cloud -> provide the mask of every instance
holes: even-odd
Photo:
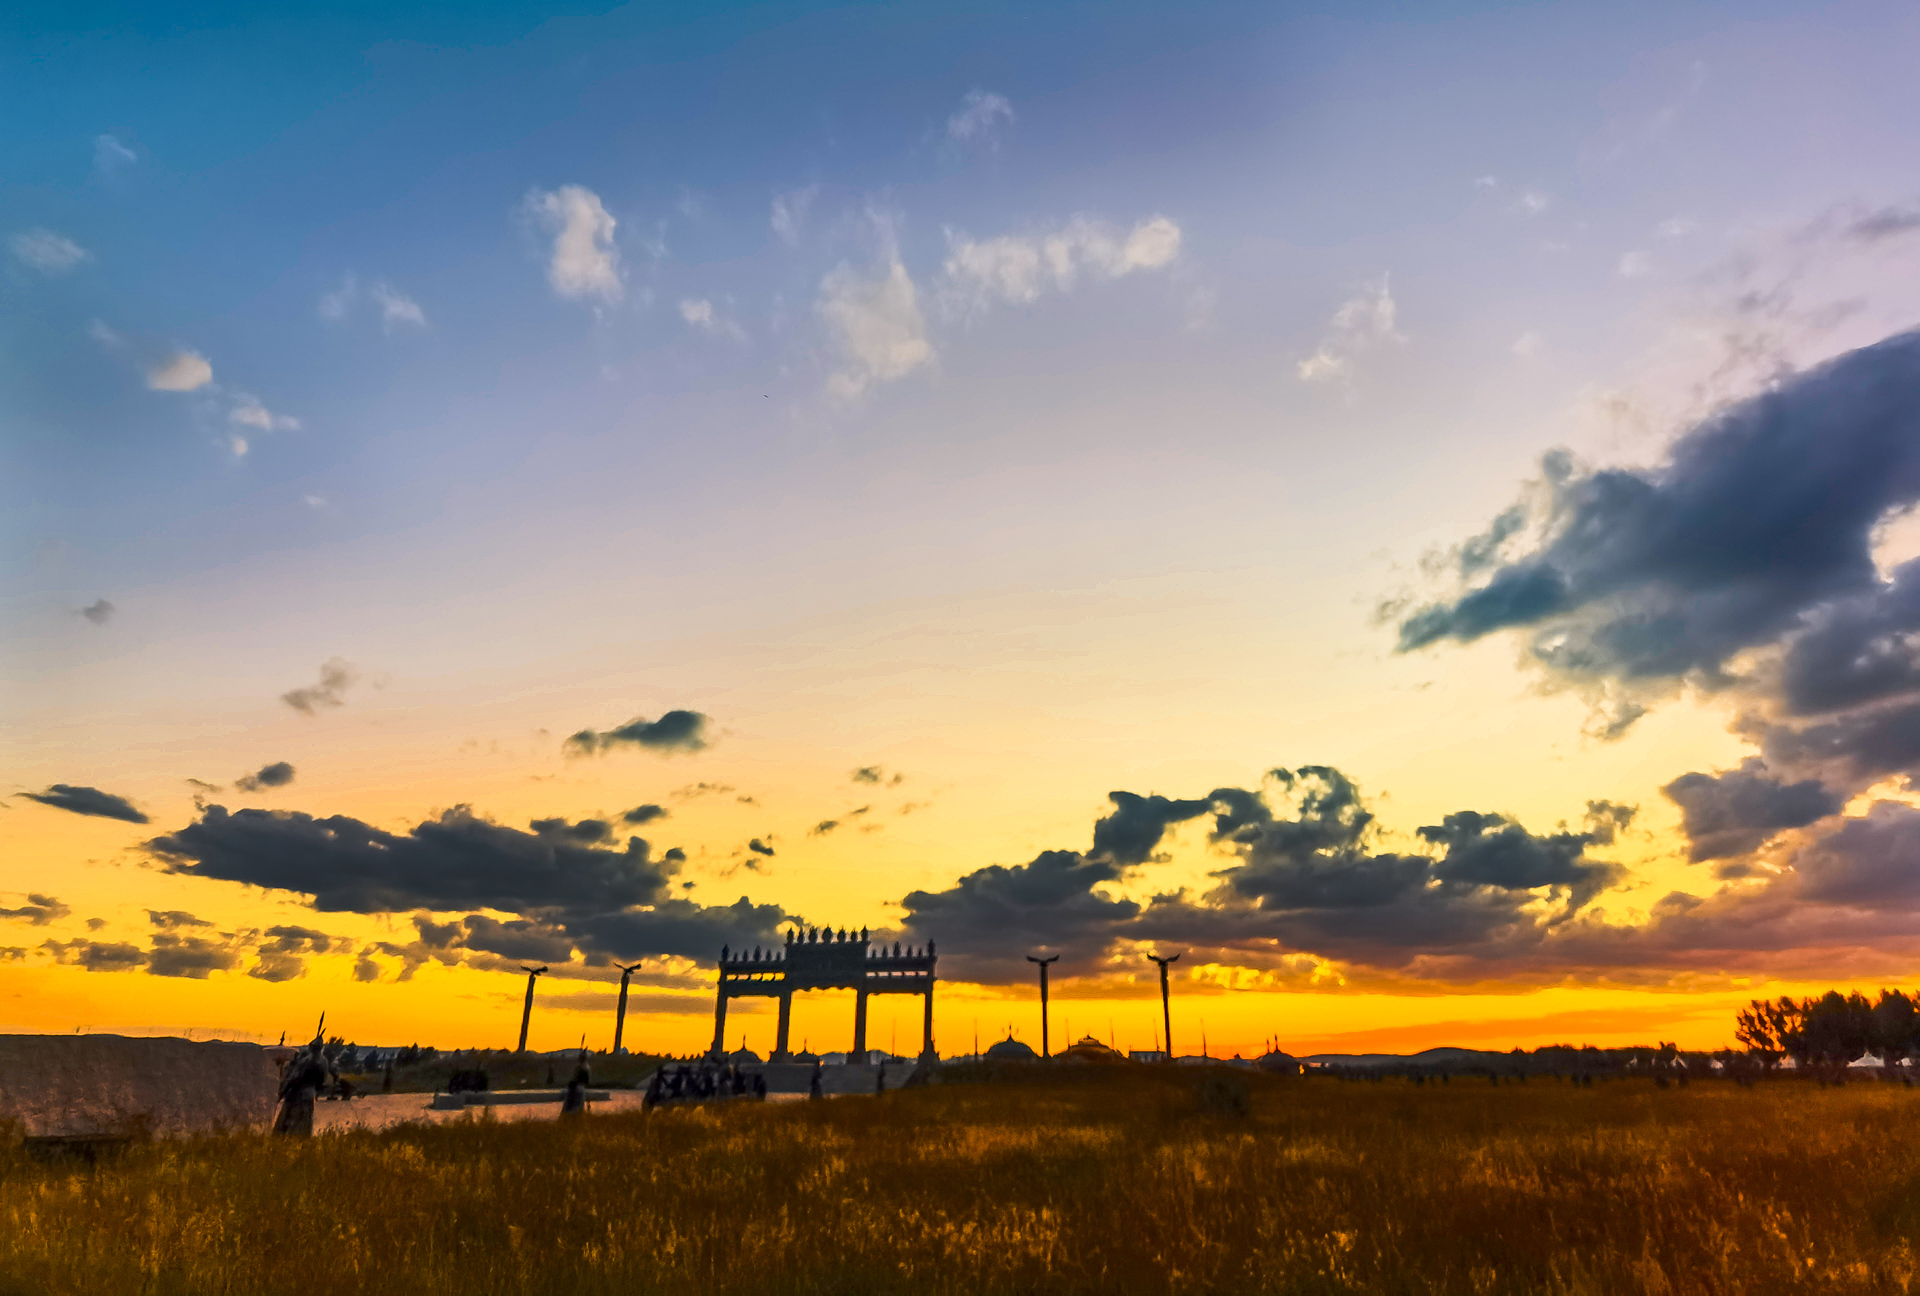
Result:
[[[1507,815],[1458,811],[1416,832],[1422,852],[1380,850],[1378,824],[1350,779],[1330,766],[1271,771],[1267,789],[1220,788],[1193,800],[1112,793],[1113,812],[1095,824],[1093,849],[1045,851],[1028,864],[977,869],[943,892],[913,891],[901,901],[908,929],[949,943],[960,977],[996,982],[1020,976],[1020,954],[1040,946],[1071,956],[1066,975],[1101,971],[1129,945],[1186,942],[1220,958],[1351,960],[1373,968],[1404,970],[1434,957],[1464,957],[1498,962],[1535,956],[1602,892],[1625,877],[1618,865],[1589,856],[1590,848],[1610,844],[1634,811],[1594,801],[1584,831],[1529,832]],[[1210,814],[1208,841],[1235,857],[1208,894],[1160,893],[1143,903],[1110,890],[1151,861],[1171,825]]]
[[[746,334],[736,322],[717,313],[711,302],[705,299],[688,298],[680,301],[679,310],[684,321],[694,328],[712,335],[729,337],[735,340],[745,340]]]
[[[81,967],[88,971],[129,971],[145,966],[148,960],[146,952],[129,943],[107,943],[77,938],[64,942],[47,941],[40,948],[52,957],[56,963]]]
[[[60,784],[54,784],[43,792],[19,794],[30,800],[81,815],[108,818],[136,824],[146,824],[150,820],[126,799],[91,787]]]
[[[411,297],[383,282],[375,282],[370,291],[380,310],[383,329],[389,334],[403,327],[426,328],[427,320],[423,308]]]
[[[358,679],[357,669],[350,663],[336,657],[323,664],[320,669],[319,681],[314,685],[297,688],[281,695],[281,700],[290,707],[306,715],[315,715],[319,709],[344,706],[347,691]]]
[[[754,838],[748,842],[747,849],[756,854],[766,857],[773,857],[776,852],[771,845],[759,838]]]
[[[1545,341],[1539,333],[1529,330],[1515,340],[1511,347],[1512,354],[1522,359],[1531,359],[1540,354],[1545,346]]]
[[[820,190],[820,186],[816,184],[775,195],[771,205],[770,229],[790,247],[798,247],[807,215]]]
[[[164,931],[173,931],[183,927],[211,927],[211,923],[188,912],[177,910],[168,911],[146,910],[150,923],[155,927]]]
[[[10,241],[10,250],[17,261],[43,275],[54,276],[65,274],[83,263],[93,259],[91,253],[64,235],[42,228],[17,233]]]
[[[201,980],[207,979],[211,972],[232,970],[242,962],[242,954],[231,946],[201,937],[158,934],[153,937],[147,960],[147,970],[151,975]]]
[[[103,597],[93,603],[79,610],[79,614],[95,625],[105,625],[115,613],[115,606]]]
[[[1301,381],[1315,383],[1352,380],[1358,358],[1363,354],[1382,345],[1406,341],[1397,329],[1397,306],[1391,294],[1389,278],[1384,274],[1376,287],[1371,287],[1345,302],[1336,312],[1323,339],[1314,353],[1296,366]]]
[[[70,916],[70,908],[51,895],[28,892],[26,905],[14,908],[0,908],[0,919],[23,920],[35,926],[43,926],[53,921]]]
[[[138,155],[113,135],[101,134],[94,138],[94,165],[97,172],[110,174],[137,161]]]
[[[730,906],[704,906],[678,899],[665,900],[648,908],[565,918],[565,927],[588,955],[604,955],[626,963],[657,954],[703,960],[713,959],[723,945],[739,950],[758,943],[770,946],[778,944],[780,927],[798,919],[775,904],[756,905],[744,896]]]
[[[858,767],[850,773],[850,781],[859,784],[896,786],[904,782],[907,776],[896,771],[889,777],[886,770],[880,765]]]
[[[1847,225],[1844,232],[1845,236],[1860,242],[1877,242],[1920,231],[1920,209],[1887,207],[1858,216]]]
[[[839,820],[833,819],[827,819],[818,822],[809,832],[809,836],[825,836],[830,834],[841,825]]]
[[[950,310],[963,315],[976,315],[993,303],[1028,304],[1047,290],[1068,291],[1081,278],[1116,279],[1138,271],[1164,269],[1179,253],[1182,237],[1180,226],[1165,216],[1153,216],[1124,231],[1102,222],[1079,216],[1053,232],[976,241],[959,232],[947,230],[948,253],[943,269],[942,303]]]
[[[149,388],[157,391],[186,392],[199,389],[212,381],[213,373],[210,363],[206,358],[191,350],[178,350],[146,370],[146,383]]]
[[[1660,790],[1682,810],[1683,829],[1689,841],[1689,860],[1699,862],[1744,855],[1754,852],[1784,830],[1803,827],[1840,811],[1845,801],[1814,778],[1789,783],[1773,775],[1760,757],[1749,757],[1736,769],[1712,774],[1693,772],[1681,775]]]
[[[299,978],[306,973],[306,956],[325,953],[337,948],[341,942],[323,931],[294,925],[279,925],[267,929],[256,953],[256,963],[246,971],[249,977],[273,983],[279,983]]]
[[[620,255],[614,241],[617,222],[593,191],[578,185],[565,185],[554,191],[534,191],[527,196],[525,207],[543,229],[554,236],[548,268],[549,284],[559,296],[575,299],[592,298],[613,305],[625,296]]]
[[[427,328],[428,323],[424,310],[416,300],[384,281],[374,281],[363,293],[379,310],[383,330],[390,335],[404,328]],[[357,278],[350,274],[343,279],[339,287],[322,295],[319,300],[318,311],[322,318],[335,323],[345,323],[363,294]]]
[[[711,717],[694,711],[676,709],[666,712],[655,721],[637,717],[616,728],[604,731],[584,729],[570,736],[562,746],[571,755],[603,753],[617,746],[630,745],[664,753],[702,751],[709,745],[707,730]]]
[[[1653,269],[1651,260],[1646,253],[1636,250],[1631,250],[1622,254],[1616,266],[1616,273],[1623,278],[1636,278],[1648,276]]]
[[[843,262],[822,279],[817,310],[837,354],[840,367],[829,377],[829,390],[842,400],[856,400],[876,385],[897,380],[932,361],[933,355],[915,286],[887,236],[885,252],[875,270],[860,272]]]
[[[640,826],[668,816],[670,812],[660,805],[648,803],[640,805],[624,812],[621,817],[622,821],[631,826]]]
[[[271,412],[254,397],[243,393],[233,393],[227,416],[229,426],[229,448],[237,455],[245,455],[250,449],[247,432],[262,433],[299,429],[300,424],[296,418]]]
[[[949,118],[947,125],[948,138],[963,143],[983,142],[996,147],[1000,128],[1017,120],[1012,106],[1004,96],[975,88],[963,97],[961,105]]]
[[[1405,652],[1447,640],[1467,642],[1501,631],[1521,631],[1534,663],[1558,680],[1602,691],[1640,711],[1657,692],[1688,682],[1707,690],[1740,689],[1785,716],[1805,716],[1920,697],[1920,674],[1907,644],[1920,625],[1920,568],[1909,565],[1883,577],[1873,558],[1879,525],[1920,501],[1920,333],[1899,335],[1787,378],[1689,428],[1651,468],[1583,468],[1562,450],[1545,456],[1541,481],[1520,507],[1534,521],[1523,544],[1515,534],[1494,543],[1504,557],[1466,572],[1463,593],[1416,609],[1399,622],[1399,649]],[[1850,744],[1890,737],[1872,715],[1861,714],[1818,732],[1771,737],[1788,763],[1813,759],[1816,739],[1838,760]]]
[[[257,792],[266,788],[276,788],[286,786],[294,780],[295,770],[290,763],[282,761],[265,765],[256,772],[236,780],[234,788],[249,792]]]
[[[561,908],[603,910],[650,903],[664,895],[674,868],[653,859],[647,841],[631,836],[623,846],[599,844],[609,836],[600,821],[540,820],[526,832],[494,823],[460,805],[397,835],[348,817],[245,809],[233,812],[217,805],[205,807],[193,824],[145,843],[170,873],[236,882],[309,895],[316,910],[373,913],[413,910],[491,909],[516,912]]]

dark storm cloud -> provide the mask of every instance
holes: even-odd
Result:
[[[148,816],[138,810],[126,799],[91,787],[60,784],[54,784],[43,792],[19,794],[30,800],[78,814],[113,819],[136,824],[145,824],[149,822]]]
[[[1662,787],[1662,792],[1680,808],[1693,863],[1750,854],[1783,830],[1802,827],[1839,811],[1845,801],[1814,778],[1791,783],[1774,776],[1760,757],[1749,757],[1736,769],[1709,774],[1691,771]]]
[[[1564,890],[1572,909],[1578,909],[1622,875],[1619,866],[1586,858],[1586,848],[1612,839],[1612,832],[1533,834],[1501,815],[1464,811],[1445,815],[1441,824],[1418,829],[1420,839],[1443,848],[1445,853],[1431,871],[1443,884],[1488,886],[1514,891],[1548,888]]]
[[[668,816],[669,812],[662,806],[650,803],[637,806],[624,812],[620,818],[626,825],[638,827]]]
[[[671,710],[654,720],[637,718],[607,731],[582,730],[569,737],[564,744],[565,751],[578,755],[603,753],[615,747],[629,745],[666,753],[678,751],[697,752],[708,746],[707,729],[710,718],[702,713],[688,710]]]
[[[1118,880],[1121,870],[1109,860],[1090,858],[1074,850],[1045,851],[1026,865],[984,867],[962,877],[952,888],[937,892],[916,890],[903,897],[904,925],[918,937],[935,937],[947,943],[943,958],[959,978],[991,982],[1025,978],[1024,953],[1043,947],[1069,954],[1076,963],[1101,954],[1141,910],[1137,902],[1100,894],[1095,888]]]
[[[112,617],[117,609],[106,598],[100,598],[93,603],[79,610],[79,614],[95,625],[105,625]]]
[[[465,948],[496,955],[509,960],[563,964],[573,956],[574,940],[559,928],[538,921],[519,919],[503,922],[481,915],[471,915],[463,919]]]
[[[336,708],[344,705],[347,692],[358,679],[357,669],[350,663],[340,658],[332,658],[321,666],[317,684],[294,689],[281,695],[281,701],[302,714],[313,716],[322,708]]]
[[[276,788],[286,786],[294,780],[295,770],[290,763],[282,761],[264,766],[255,773],[241,777],[233,785],[239,790],[256,793],[264,788]]]
[[[1503,628],[1531,629],[1531,652],[1546,668],[1572,676],[1630,682],[1686,679],[1725,685],[1729,658],[1743,650],[1778,644],[1813,615],[1853,600],[1889,602],[1854,613],[1864,623],[1905,615],[1880,580],[1872,558],[1874,528],[1882,519],[1920,499],[1920,334],[1902,334],[1796,376],[1709,419],[1676,440],[1663,463],[1651,468],[1579,470],[1559,451],[1547,458],[1545,528],[1536,545],[1497,567],[1483,584],[1451,601],[1422,608],[1400,622],[1399,645],[1404,652],[1446,639],[1469,641]],[[1878,685],[1887,671],[1867,670],[1868,684]]]
[[[69,915],[71,909],[49,894],[28,893],[26,905],[15,908],[0,908],[0,918],[26,921],[35,926],[42,926]]]
[[[1159,795],[1140,796],[1126,791],[1113,791],[1108,795],[1116,810],[1094,824],[1092,853],[1109,857],[1123,865],[1143,864],[1150,858],[1171,825],[1193,819],[1205,813],[1211,804],[1207,799],[1171,800]]]
[[[1838,828],[1821,836],[1794,857],[1793,866],[1802,896],[1814,902],[1873,910],[1912,911],[1920,906],[1920,811],[1906,804],[1880,801],[1864,817],[1844,820]]]
[[[781,926],[795,919],[778,905],[753,903],[744,896],[729,906],[705,906],[683,900],[666,900],[646,909],[564,918],[561,924],[584,952],[609,956],[624,963],[651,956],[670,955],[702,960],[714,959],[722,947],[745,948],[756,944],[771,945],[777,942]]]
[[[580,826],[542,819],[531,833],[496,824],[458,806],[399,835],[345,816],[318,818],[307,814],[246,809],[230,812],[218,805],[205,807],[197,821],[176,832],[152,839],[145,846],[173,872],[307,894],[318,910],[375,913],[417,909],[446,910],[487,908],[517,912],[555,908],[606,910],[650,903],[664,895],[673,866],[651,859],[647,842],[632,836],[622,849],[583,841]]]
[[[771,845],[759,838],[754,838],[749,841],[746,849],[756,854],[766,857],[772,857],[776,854],[775,850]]]
[[[148,956],[146,952],[129,943],[108,943],[79,938],[63,942],[47,941],[40,947],[58,963],[81,967],[89,971],[130,971],[146,965]]]
[[[1459,811],[1415,834],[1431,853],[1381,851],[1376,821],[1352,781],[1332,766],[1270,771],[1272,791],[1222,787],[1190,801],[1112,793],[1115,811],[1096,825],[1094,851],[1047,851],[1026,865],[978,869],[942,892],[915,891],[902,900],[906,928],[941,940],[963,975],[996,982],[1023,976],[1020,954],[1037,946],[1060,950],[1084,971],[1128,942],[1182,942],[1206,949],[1272,957],[1307,953],[1398,969],[1430,956],[1499,949],[1498,958],[1537,948],[1623,874],[1617,865],[1590,857],[1589,848],[1611,843],[1633,818],[1634,809],[1603,801],[1589,802],[1586,830],[1533,834],[1505,815]],[[1158,894],[1144,905],[1105,890],[1139,864],[1150,862],[1168,826],[1211,812],[1210,840],[1237,860],[1214,874],[1219,884],[1207,895]]]

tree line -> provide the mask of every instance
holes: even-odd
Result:
[[[1875,1002],[1857,992],[1843,996],[1837,991],[1806,999],[1754,1000],[1736,1015],[1736,1038],[1765,1069],[1772,1070],[1785,1059],[1792,1059],[1796,1068],[1817,1073],[1839,1071],[1866,1054],[1874,1054],[1886,1067],[1895,1067],[1920,1054],[1920,1007],[1901,990],[1882,990]]]

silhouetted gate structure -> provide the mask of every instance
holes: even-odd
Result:
[[[746,996],[778,997],[779,1007],[776,1048],[770,1061],[786,1061],[790,1058],[789,1031],[792,995],[799,990],[852,989],[857,993],[853,1054],[865,1059],[868,996],[878,994],[914,994],[924,997],[923,1057],[934,1056],[933,1005],[936,959],[933,941],[922,948],[872,948],[866,929],[856,932],[810,929],[804,937],[790,929],[784,949],[735,953],[723,947],[719,964],[713,1056],[723,1054],[728,1000]]]

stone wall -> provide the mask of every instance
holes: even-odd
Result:
[[[15,1137],[123,1135],[144,1132],[165,1135],[264,1126],[272,1120],[277,1098],[278,1069],[266,1050],[254,1044],[95,1035],[0,1035],[0,1126],[13,1126]]]

